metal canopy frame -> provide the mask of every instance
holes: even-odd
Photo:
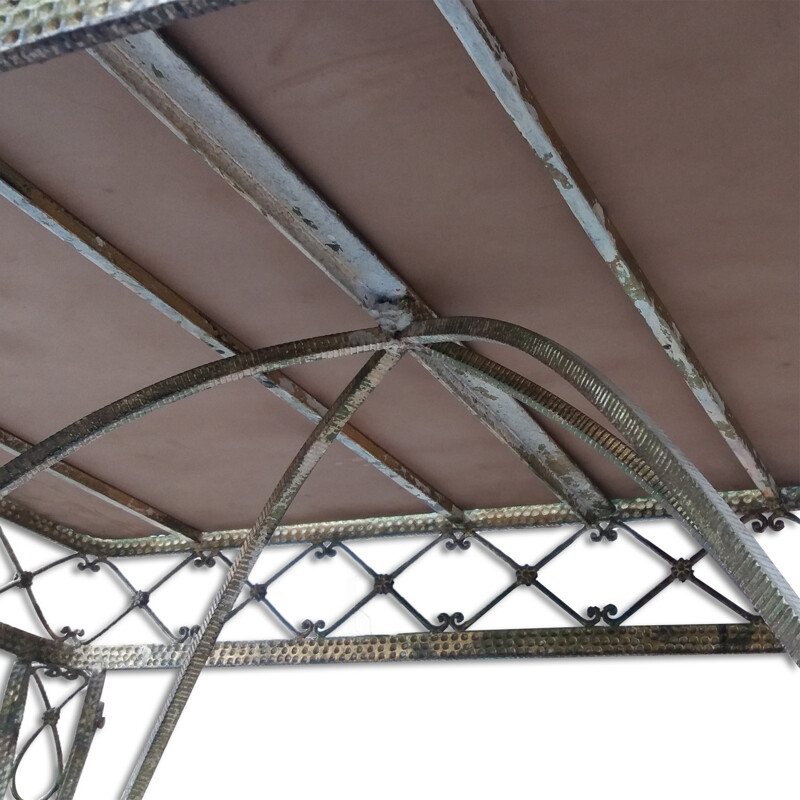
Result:
[[[46,710],[37,734],[49,725],[56,738],[60,709],[48,701],[43,678],[74,681],[83,705],[72,749],[64,759],[60,743],[54,797],[72,798],[95,731],[102,723],[102,685],[107,669],[177,669],[177,678],[124,791],[123,798],[142,798],[203,667],[463,658],[685,653],[786,653],[800,665],[800,600],[752,535],[767,529],[780,530],[800,503],[799,487],[778,487],[559,140],[531,91],[474,3],[469,0],[433,0],[607,264],[754,483],[755,489],[719,494],[646,415],[581,359],[548,338],[509,323],[480,318],[438,318],[433,310],[227,101],[196,68],[152,29],[176,19],[235,4],[221,1],[20,2],[0,19],[0,72],[88,46],[98,61],[374,319],[379,326],[253,350],[96,233],[7,164],[0,163],[0,194],[81,254],[224,358],[153,384],[96,411],[35,445],[0,429],[0,446],[16,456],[0,470],[0,515],[68,548],[69,555],[35,572],[26,572],[4,535],[1,540],[18,573],[1,591],[24,590],[48,635],[44,638],[0,622],[0,647],[16,656],[4,697],[0,722],[0,797],[5,793],[28,746],[17,740],[30,684],[41,693]],[[250,530],[202,531],[63,461],[84,444],[166,405],[241,378],[253,378],[316,424]],[[560,501],[549,505],[465,510],[353,426],[349,420],[387,372],[405,355],[415,358],[550,487]],[[32,588],[39,573],[73,559],[82,571],[112,570],[131,594],[130,609],[146,611],[169,640],[166,644],[110,646],[93,642],[125,614],[95,635],[51,628]],[[336,438],[432,510],[428,514],[281,526],[284,514],[315,465]],[[581,537],[612,541],[620,535],[630,537],[665,561],[666,577],[620,614],[612,604],[576,611],[540,581],[539,570]],[[512,569],[510,585],[468,620],[458,611],[428,620],[393,585],[401,571],[440,543],[452,550],[481,547]],[[286,620],[267,598],[270,582],[307,555],[323,558],[338,552],[355,561],[372,582],[372,590],[334,624],[307,620],[298,628]],[[40,515],[6,496],[43,470],[159,528],[162,535],[138,539],[102,540]],[[149,594],[184,567],[225,565],[226,579],[201,624],[174,634],[149,609]],[[674,581],[689,581],[743,618],[742,624],[630,626],[625,621]],[[603,454],[643,487],[646,497],[612,502],[539,425],[534,414],[545,416]],[[573,627],[503,631],[473,629],[482,615],[521,586],[538,592],[575,620]],[[472,350],[470,342],[502,343],[530,356],[569,382],[609,422],[610,430],[535,383]],[[290,366],[360,353],[371,356],[329,409],[284,373]],[[336,627],[377,595],[387,595],[404,607],[424,630],[380,636],[333,636]],[[574,526],[566,539],[536,564],[519,564],[483,534],[510,529],[557,525]],[[218,643],[223,625],[249,603],[267,605],[290,632],[286,639]],[[419,551],[389,575],[376,572],[349,547],[353,541],[406,535],[426,538]],[[690,559],[676,559],[631,527],[633,519],[672,516],[696,539],[700,548]],[[137,590],[125,576],[119,560],[163,553],[187,554],[177,567],[148,590]],[[266,582],[254,583],[250,572],[265,546],[307,542],[302,554]],[[754,606],[751,613],[696,577],[693,566],[709,553]]]

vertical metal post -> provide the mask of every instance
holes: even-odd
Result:
[[[71,750],[64,773],[63,779],[56,795],[56,800],[71,800],[74,796],[80,776],[83,770],[93,738],[98,728],[102,727],[104,720],[102,715],[103,705],[101,698],[106,672],[101,670],[90,673],[81,713]]]
[[[17,660],[12,667],[7,683],[0,712],[0,797],[4,797],[11,776],[15,758],[18,738],[27,698],[31,666],[29,662]]]

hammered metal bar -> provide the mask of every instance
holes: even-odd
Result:
[[[577,169],[536,99],[473,0],[435,0],[438,7],[488,84],[540,161],[581,226],[668,356],[683,376],[688,386],[730,448],[768,501],[777,506],[779,499],[775,482],[674,321],[603,209],[585,179]]]
[[[31,664],[24,661],[17,660],[13,665],[7,682],[0,712],[0,797],[4,797],[11,778],[15,759],[18,736],[25,708],[31,670]]]
[[[132,496],[96,477],[71,465],[62,462],[53,466],[49,471],[85,492],[101,499],[105,502],[151,524],[167,533],[200,541],[202,534],[199,530]],[[10,432],[0,428],[0,448],[16,456],[29,449],[31,444]]]
[[[316,640],[282,640],[218,642],[207,660],[206,667],[232,667],[343,663],[373,663],[397,661],[634,655],[761,653],[780,653],[784,650],[765,624],[758,622],[751,624],[729,624],[559,628],[545,629],[472,631],[456,633],[423,633],[329,638]],[[70,661],[75,667],[97,664],[108,670],[151,669],[174,669],[184,662],[184,648],[161,645],[93,647],[75,651]]]
[[[6,163],[0,160],[0,194],[25,213],[154,308],[224,357],[251,351],[248,346],[85,225]],[[357,429],[348,424],[339,439],[343,444],[411,494],[434,510],[455,520],[461,519],[464,513],[448,498]],[[255,375],[254,379],[313,422],[317,423],[327,409],[320,401],[279,370],[266,374]],[[124,494],[110,486],[112,498]],[[137,507],[128,505],[125,510]]]
[[[0,4],[4,7],[0,16],[0,72],[24,65],[38,62],[77,50],[142,31],[162,26],[174,21],[245,2],[249,0],[12,0]]]
[[[168,536],[110,539],[99,538],[55,522],[22,505],[5,498],[0,501],[0,516],[57,543],[85,554],[120,557],[186,552],[199,552],[240,546],[248,531],[244,529],[207,532],[199,543],[189,542],[182,537]],[[416,514],[279,526],[270,542],[270,546],[299,543],[320,543],[331,540],[387,537],[447,532],[453,527],[439,514]],[[495,531],[556,526],[580,521],[573,510],[564,503],[547,504],[467,510],[465,520],[469,528],[479,531]],[[614,500],[614,519],[625,522],[640,519],[657,519],[670,517],[668,510],[652,497]],[[721,496],[737,516],[757,514],[767,510],[767,505],[758,489],[721,492]],[[800,507],[800,487],[784,487],[781,491],[784,505],[788,510]]]
[[[0,621],[0,650],[12,653],[21,661],[44,663],[62,663],[64,659],[64,650],[60,643],[38,636]]]
[[[454,318],[413,323],[404,333],[390,338],[376,330],[357,331],[268,348],[199,367],[155,384],[110,405],[63,429],[0,469],[0,497],[87,442],[161,406],[228,381],[246,377],[257,370],[385,347],[389,341],[397,346],[438,344],[456,341],[486,341],[506,344],[529,354],[570,382],[631,441],[635,451],[581,412],[530,381],[464,348],[454,353],[428,350],[429,355],[476,375],[534,409],[547,414],[607,454],[674,513],[735,580],[795,660],[800,662],[800,600],[749,532],[733,514],[710,485],[652,422],[578,357],[552,341],[517,325],[479,318]]]
[[[98,671],[92,667],[96,671],[91,672],[88,678],[87,685],[82,708],[70,754],[66,765],[63,778],[54,800],[73,800],[74,795],[89,752],[90,747],[96,732],[105,723],[102,715],[103,705],[101,699],[106,671]]]
[[[221,629],[258,557],[311,472],[345,424],[402,356],[402,350],[392,352],[380,351],[373,356],[344,390],[316,427],[287,470],[272,494],[242,546],[196,635],[189,641],[178,676],[148,740],[123,792],[123,800],[138,800],[143,796],[192,690],[213,649]]]
[[[411,322],[436,316],[432,309],[392,270],[294,170],[291,165],[228,104],[193,65],[174,52],[157,34],[150,33],[93,50],[94,57],[182,140],[191,146],[215,171],[280,230],[298,248],[387,331],[401,330]],[[545,466],[534,471],[556,492],[557,497],[573,505],[581,518],[589,522],[607,518],[613,509],[600,490],[530,416],[505,397],[489,402],[481,401],[481,392],[465,384],[458,387],[461,397],[472,397],[472,407],[480,407],[481,419],[530,464],[543,462]],[[451,379],[445,374],[436,376],[445,382]]]
[[[649,484],[655,497],[665,504],[728,573],[764,619],[796,663],[800,666],[800,599],[746,527],[733,514],[710,484],[649,418],[585,362],[553,341],[518,326],[494,320],[471,318],[454,318],[413,324],[405,333],[405,338],[423,343],[452,342],[454,338],[507,344],[529,354],[568,381],[625,436],[648,468],[647,472],[634,471],[630,473],[641,485]],[[543,412],[565,410],[563,423],[584,416],[558,399],[556,407],[548,409],[538,403],[545,390],[499,365],[488,365],[478,354],[465,350],[458,364],[482,376],[517,399]],[[436,356],[453,361],[452,354],[438,352]],[[595,440],[602,446],[605,433]],[[590,433],[593,439],[599,431],[595,429]]]
[[[0,498],[4,497],[35,475],[67,457],[72,452],[106,433],[164,406],[219,385],[252,376],[258,373],[323,359],[374,351],[392,343],[392,336],[374,329],[314,338],[260,349],[207,364],[184,372],[133,393],[87,416],[38,443],[0,468]]]

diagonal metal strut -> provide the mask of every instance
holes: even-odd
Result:
[[[123,794],[123,800],[137,800],[142,797],[203,667],[211,654],[222,626],[253,566],[308,476],[349,419],[403,354],[400,349],[392,352],[380,351],[373,355],[320,421],[283,476],[247,537],[195,637],[190,640],[182,667],[146,745],[133,771]]]
[[[681,373],[690,389],[728,445],[769,503],[780,504],[779,494],[774,480],[672,318],[601,206],[593,192],[554,131],[538,102],[473,0],[434,0],[491,89],[545,168],[575,217],[674,365]]]
[[[48,469],[51,473],[87,493],[97,497],[107,503],[151,524],[165,532],[186,537],[199,542],[203,535],[201,531],[174,517],[82,470],[63,461]],[[31,444],[7,430],[0,428],[0,449],[16,456],[29,449]]]
[[[9,165],[0,159],[0,195],[40,224],[135,294],[223,357],[248,352],[251,348],[88,227]],[[455,521],[463,521],[463,511],[451,500],[352,425],[346,425],[340,440],[343,444],[393,481],[435,511]],[[257,381],[315,424],[327,410],[322,403],[281,371],[254,376]],[[56,473],[111,502],[121,501],[123,509],[132,513],[142,510],[150,522],[157,524],[160,512],[110,486],[104,491],[96,479],[88,481],[67,465],[62,464]],[[21,453],[27,443],[0,430],[0,442]],[[177,521],[161,518],[161,522],[192,538],[198,538],[188,527]]]
[[[172,50],[158,34],[148,33],[93,49],[92,55],[181,139],[189,144],[212,168],[277,227],[301,251],[386,330],[399,331],[415,321],[436,317],[435,312],[364,242],[282,156],[231,107],[192,64]],[[590,523],[614,513],[611,502],[518,403],[504,396],[483,400],[480,381],[476,385],[455,378],[449,369],[420,356],[427,368],[477,414],[483,423],[511,447],[559,498],[569,503],[582,519]]]

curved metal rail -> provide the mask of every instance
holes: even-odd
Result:
[[[62,429],[0,469],[0,498],[35,475],[101,435],[168,404],[224,383],[262,372],[312,361],[395,347],[419,349],[450,364],[456,370],[483,378],[504,393],[543,413],[600,450],[675,513],[739,585],[796,662],[800,663],[800,600],[743,524],[738,520],[710,484],[644,413],[580,358],[548,338],[511,323],[479,318],[450,318],[414,323],[401,334],[390,335],[376,328],[325,336],[266,348],[197,367],[129,395]],[[479,354],[435,346],[466,341],[485,341],[505,344],[525,352],[570,382],[628,439],[629,444],[545,389]]]

